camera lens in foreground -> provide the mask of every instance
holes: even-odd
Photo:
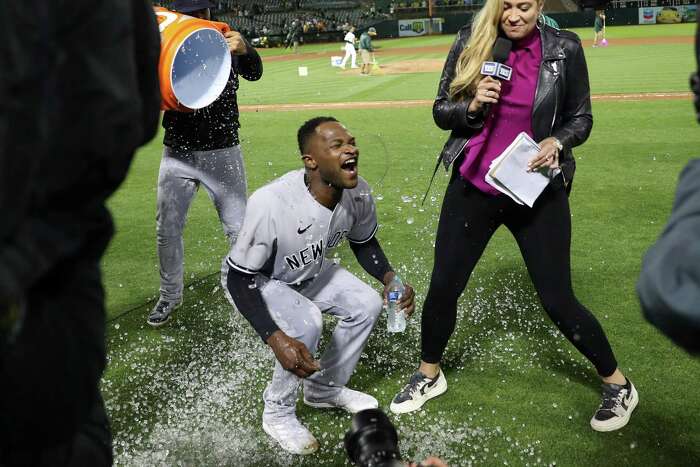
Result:
[[[347,453],[350,460],[361,467],[387,467],[404,465],[400,460],[398,445],[398,436],[395,428],[386,415],[380,409],[368,409],[358,413],[353,417],[351,429],[346,433],[344,442]]]

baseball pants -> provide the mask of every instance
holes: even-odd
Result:
[[[262,295],[273,319],[284,333],[304,343],[312,354],[316,352],[322,331],[322,312],[338,317],[338,322],[320,361],[321,370],[304,380],[304,392],[309,399],[322,400],[335,396],[351,377],[383,305],[383,300],[373,288],[336,264],[327,260],[319,274],[315,279],[296,288],[280,281],[258,277]],[[301,378],[284,369],[276,360],[272,380],[264,392],[264,418],[294,414]]]
[[[357,53],[353,44],[345,43],[345,55],[341,63],[341,67],[345,67],[347,62],[348,58],[351,58],[351,64],[352,68],[357,67],[356,61],[356,57]]]
[[[183,289],[183,262],[184,254],[183,231],[191,201],[201,185],[205,188],[216,208],[226,236],[231,246],[241,228],[245,212],[247,186],[242,154],[239,146],[207,151],[181,151],[165,146],[161,162],[158,183],[156,224],[157,228],[157,249],[159,258],[161,283],[160,294],[162,299],[171,302],[181,302]]]

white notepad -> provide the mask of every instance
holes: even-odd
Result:
[[[540,171],[527,172],[527,162],[540,152],[540,146],[524,132],[521,132],[509,146],[491,163],[490,168],[485,177],[485,181],[498,190],[512,198],[515,202],[532,207],[538,197],[549,183],[548,168],[544,168]]]

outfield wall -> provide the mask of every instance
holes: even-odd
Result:
[[[417,17],[412,19],[394,20],[387,20],[374,25],[380,38],[392,38],[408,36],[424,35],[428,33],[426,26],[428,19],[423,17]],[[606,10],[606,25],[612,26],[635,25],[641,24],[640,18],[647,16],[649,8],[616,8]],[[583,28],[588,27],[593,28],[595,14],[593,10],[579,12],[567,13],[554,13],[548,14],[563,28]],[[442,34],[454,34],[464,25],[470,22],[473,15],[470,11],[437,17],[433,20],[440,18]],[[411,34],[407,34],[406,25],[409,21],[415,23],[415,29]],[[693,12],[693,22],[695,17]],[[654,24],[648,22],[644,24]],[[434,27],[433,31],[438,30]],[[659,12],[654,10],[655,14]]]
[[[453,35],[457,33],[460,28],[471,21],[473,12],[464,12],[433,17],[432,23],[427,17],[418,17],[410,19],[392,20],[385,20],[372,25],[377,31],[378,38],[412,37],[433,34],[444,34]],[[606,24],[612,26],[618,26],[661,23],[659,16],[662,7],[649,7],[647,8],[618,8],[606,10]],[[553,18],[563,29],[580,28],[593,28],[595,13],[592,9],[587,11],[568,13],[551,13],[547,15]],[[304,43],[333,42],[342,42],[344,33],[340,31],[304,34],[303,39]],[[680,12],[679,20],[673,22],[695,22],[697,13],[697,5],[688,5],[681,7],[674,7]],[[284,42],[285,35],[270,35],[271,46],[275,46]],[[367,30],[364,28],[359,31]]]

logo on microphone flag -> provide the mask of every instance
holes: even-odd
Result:
[[[481,74],[484,75],[491,76],[495,76],[497,72],[499,63],[495,62],[484,62],[482,65],[481,70]]]
[[[512,68],[506,65],[500,64],[499,64],[497,72],[497,76],[499,79],[506,80],[510,81],[512,73]]]
[[[491,76],[503,80],[510,80],[512,73],[512,68],[506,65],[497,62],[493,62],[487,61],[482,64],[481,70],[481,74],[487,76]]]

